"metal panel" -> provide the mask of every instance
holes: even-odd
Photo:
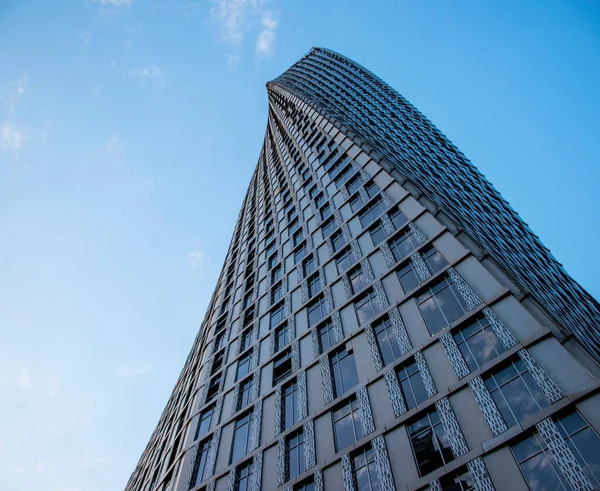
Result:
[[[263,403],[262,398],[256,402],[252,414],[252,424],[250,430],[250,434],[249,449],[252,450],[256,449],[260,444],[260,438],[262,422],[262,409]]]
[[[430,397],[434,396],[437,392],[436,387],[423,354],[419,351],[420,352],[416,352],[414,356],[424,385],[428,395]]]
[[[333,383],[330,364],[328,356],[323,356],[320,360],[320,368],[322,388],[323,390],[322,392],[324,404],[328,404],[330,402],[334,399],[334,394]]]
[[[494,436],[496,436],[502,433],[508,429],[494,401],[481,377],[477,377],[469,382],[469,386],[480,409],[488,425]]]
[[[304,450],[305,468],[310,469],[316,465],[315,437],[314,428],[314,420],[310,420],[305,422],[303,426],[304,438]]]
[[[435,405],[449,440],[453,454],[457,458],[468,452],[468,448],[459,424],[449,402],[448,398],[444,397],[435,403]]]
[[[276,436],[280,434],[282,429],[282,390],[281,385],[278,385],[275,390],[274,415],[274,435]]]
[[[384,365],[378,344],[373,330],[371,324],[367,324],[364,329],[369,345],[371,356],[376,372],[382,369]]]
[[[392,368],[384,373],[384,377],[392,407],[395,416],[399,417],[407,411],[407,406],[403,395],[401,389],[395,370]]]
[[[372,444],[374,451],[380,486],[382,490],[391,490],[395,488],[393,477],[390,464],[387,450],[385,440],[383,435],[379,435],[372,440]]]
[[[372,414],[368,393],[367,388],[363,386],[356,391],[356,395],[359,407],[361,424],[363,430],[363,434],[366,435],[375,431],[375,427]]]
[[[560,399],[565,395],[562,392],[550,378],[533,357],[529,353],[527,350],[523,349],[517,352],[527,367],[530,373],[550,403],[553,403]]]
[[[453,337],[447,330],[440,338],[441,343],[448,359],[452,367],[459,379],[467,376],[470,372],[469,368],[464,359]]]

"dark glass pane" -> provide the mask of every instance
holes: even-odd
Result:
[[[411,441],[421,476],[423,476],[438,468],[444,464],[440,453],[436,449],[436,445],[433,430],[429,429],[417,436],[413,437]]]
[[[349,445],[355,443],[355,438],[353,424],[353,419],[352,412],[335,422],[335,430],[336,446],[337,452]]]
[[[416,274],[412,265],[408,265],[400,270],[398,273],[398,277],[404,292],[407,293],[420,285],[420,281]]]
[[[349,355],[341,360],[340,364],[342,380],[344,392],[355,386],[358,382],[358,378],[353,355]]]
[[[440,331],[448,326],[448,324],[446,320],[435,301],[434,297],[431,297],[419,304],[419,308],[426,324],[431,334],[433,335]]]
[[[521,464],[521,468],[530,488],[534,491],[556,491],[565,489],[558,477],[555,470],[546,456],[542,453]]]
[[[412,387],[417,405],[423,402],[428,399],[428,395],[425,388],[420,372],[417,372],[409,377],[410,383]]]
[[[445,288],[436,294],[436,298],[447,320],[450,324],[463,315],[465,311],[450,288]]]
[[[500,390],[493,391],[491,394],[504,420],[508,427],[512,427],[517,423],[503,396],[501,395]]]
[[[600,482],[600,439],[596,433],[591,428],[587,427],[572,436],[573,443],[585,461],[589,469],[589,473],[595,478],[592,481],[595,486],[598,486]]]

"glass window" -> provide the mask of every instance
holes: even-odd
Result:
[[[342,348],[332,355],[331,356],[330,360],[334,381],[334,390],[337,397],[353,387],[359,382],[354,359],[352,352]]]
[[[288,230],[289,235],[293,235],[298,229],[299,223],[297,218],[295,218],[289,223],[288,227],[289,231]]]
[[[282,278],[282,268],[280,265],[272,270],[272,283],[276,283],[278,281]]]
[[[506,350],[496,335],[487,318],[482,316],[453,335],[454,339],[468,366],[471,371],[475,370],[493,359],[499,354]]]
[[[341,230],[338,231],[332,235],[331,240],[333,248],[335,252],[339,251],[342,247],[346,245],[346,240]]]
[[[319,342],[320,342],[321,352],[325,352],[332,346],[336,343],[335,338],[333,330],[333,325],[331,320],[327,320],[325,323],[318,328]]]
[[[279,383],[285,379],[291,374],[292,370],[291,356],[291,352],[288,348],[288,350],[280,355],[274,360],[273,367],[273,386],[275,386]]]
[[[211,424],[214,411],[214,405],[201,412],[194,440],[201,438],[207,434],[210,429]]]
[[[306,277],[316,270],[316,262],[313,256],[311,255],[304,260],[303,264],[304,276]]]
[[[419,244],[414,237],[412,231],[408,230],[400,235],[395,239],[392,242],[389,246],[397,262],[407,257],[417,248]]]
[[[541,391],[520,357],[506,367],[489,376],[485,381],[487,387],[508,427],[512,427],[529,415],[537,412],[549,405],[548,401]]]
[[[407,223],[408,223],[408,219],[407,218],[400,210],[396,208],[396,209],[390,212],[389,214],[390,218],[396,229],[399,229]]]
[[[280,323],[284,318],[284,307],[283,303],[281,304],[280,304],[271,311],[270,318],[270,329],[272,329]]]
[[[600,439],[598,435],[589,425],[577,411],[571,411],[554,419],[558,429],[594,488],[600,487]]]
[[[449,326],[469,310],[462,296],[454,283],[450,277],[445,277],[427,290],[427,291],[417,297],[417,304],[424,320],[431,334],[434,335],[443,329]]]
[[[364,436],[362,430],[358,403],[355,397],[345,401],[340,407],[332,412],[336,450],[338,452],[344,448],[355,443]]]
[[[353,265],[354,261],[350,248],[348,248],[339,255],[336,259],[336,264],[339,274],[343,273]]]
[[[242,352],[249,348],[252,344],[252,328],[249,328],[242,332],[242,334],[240,340],[240,344],[239,351]]]
[[[294,253],[294,264],[298,264],[305,257],[307,250],[306,243],[304,243],[304,245],[298,250]]]
[[[533,435],[517,444],[512,446],[511,450],[518,465],[529,486],[532,491],[549,491],[570,490],[571,488],[567,483],[564,476],[551,453],[548,449],[544,440],[536,432]]]
[[[323,222],[321,226],[322,234],[324,239],[328,237],[334,230],[336,226],[336,221],[332,218],[328,220]]]
[[[272,287],[271,294],[271,302],[274,303],[278,302],[283,296],[283,283],[279,282]]]
[[[370,290],[354,302],[355,309],[357,316],[359,325],[364,325],[372,320],[377,314],[381,312],[381,308],[377,299],[374,291]]]
[[[288,383],[282,388],[282,410],[283,416],[282,421],[283,425],[282,432],[290,428],[298,422],[298,390],[297,383],[295,380]]]
[[[349,195],[351,195],[361,186],[364,181],[360,173],[361,172],[357,172],[351,179],[347,181],[346,186]]]
[[[348,278],[352,286],[353,293],[355,294],[360,292],[366,287],[368,283],[361,267],[359,266],[347,274]]]
[[[302,431],[299,431],[294,434],[287,437],[286,442],[286,446],[288,462],[288,480],[293,479],[304,472],[305,468],[304,455],[304,436]]]
[[[380,193],[380,188],[376,185],[374,181],[373,180],[371,181],[365,185],[365,190],[368,196],[371,198],[375,197],[376,195]]]
[[[249,376],[249,378],[241,382],[239,388],[239,392],[237,402],[237,410],[240,410],[245,407],[251,402],[250,399],[251,394],[253,385],[253,378]]]
[[[442,491],[473,491],[476,489],[474,485],[468,467],[464,466],[455,471],[445,475],[440,478],[439,481]]]
[[[288,344],[290,340],[289,337],[289,331],[287,322],[276,329],[275,335],[275,339],[276,343],[275,346],[276,352],[280,350]]]
[[[407,265],[397,271],[397,275],[404,292],[407,293],[411,291],[420,285],[420,281],[411,263],[408,263]]]
[[[237,467],[236,472],[234,487],[234,491],[250,491],[252,488],[252,473],[253,471],[252,460]]]
[[[323,297],[319,297],[309,305],[307,309],[308,315],[308,323],[309,327],[311,327],[320,321],[327,314],[327,310],[324,298]]]
[[[356,491],[379,491],[381,490],[374,453],[370,446],[354,454],[352,461]]]
[[[397,375],[401,390],[408,408],[411,409],[428,399],[428,395],[425,388],[417,363],[413,360],[408,362],[407,362],[397,369]]]
[[[330,205],[327,202],[320,210],[321,218],[324,222],[332,213],[332,210]]]
[[[311,298],[315,295],[321,290],[321,286],[320,277],[318,274],[313,275],[315,276],[310,277],[307,281],[308,294],[309,298]]]
[[[423,476],[444,465],[454,459],[451,449],[449,441],[439,417],[438,412],[433,410],[407,427],[412,449],[418,466],[420,476]]]
[[[295,485],[293,489],[295,491],[315,491],[315,489],[314,478],[311,477],[306,481]]]
[[[304,239],[304,235],[302,230],[299,230],[295,232],[293,236],[293,246],[295,247],[299,245],[302,241]]]
[[[230,463],[234,463],[244,457],[248,452],[248,448],[250,428],[253,413],[249,412],[236,420],[235,424],[233,442]]]
[[[363,228],[366,228],[376,219],[383,213],[384,207],[383,200],[379,197],[370,204],[361,212],[359,216],[359,220]]]
[[[440,271],[448,264],[446,260],[436,248],[432,246],[429,246],[422,251],[421,255],[429,270],[432,275]]]
[[[384,241],[387,236],[386,232],[382,224],[378,221],[375,226],[370,228],[369,231],[374,246],[378,246],[382,242]]]
[[[191,489],[204,480],[204,476],[206,469],[206,464],[209,450],[210,446],[210,439],[209,439],[199,444],[190,481],[188,489]]]
[[[210,381],[209,386],[207,390],[206,402],[208,402],[213,399],[218,392],[220,387],[220,384],[222,376],[222,371],[221,373],[213,377]]]
[[[325,203],[325,198],[323,194],[324,193],[319,193],[315,198],[315,203],[318,209],[319,208]]]
[[[362,206],[363,202],[361,197],[358,193],[350,199],[350,206],[353,213],[355,213],[362,208]]]
[[[239,359],[237,367],[236,376],[236,382],[242,378],[249,373],[250,369],[251,352],[249,352]]]
[[[374,334],[375,334],[383,361],[385,365],[389,364],[402,355],[400,350],[396,332],[389,318],[387,316],[378,322],[373,327]]]

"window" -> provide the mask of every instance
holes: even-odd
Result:
[[[273,386],[277,385],[291,374],[292,370],[291,356],[291,352],[288,348],[288,350],[280,355],[274,360],[273,367]]]
[[[382,242],[384,241],[387,236],[387,234],[382,224],[378,221],[375,225],[369,229],[369,233],[371,237],[374,246],[378,246]]]
[[[439,478],[439,481],[442,491],[473,491],[476,489],[473,483],[470,472],[466,466],[458,468],[457,470]]]
[[[396,229],[399,229],[407,223],[408,221],[407,217],[398,209],[389,212],[389,214],[390,218],[393,224]]]
[[[374,453],[370,445],[353,456],[352,463],[354,475],[356,491],[380,491],[381,489],[378,476]]]
[[[320,212],[321,218],[324,222],[332,213],[332,210],[330,205],[328,203],[320,209]]]
[[[423,476],[446,464],[454,459],[451,449],[449,441],[438,414],[435,410],[430,412],[423,417],[408,426],[408,432],[412,448],[418,467],[420,475]]]
[[[314,477],[313,479],[312,477],[307,480],[294,486],[293,491],[315,491]]]
[[[248,291],[244,297],[242,308],[243,309],[247,308],[252,302],[253,298],[253,291],[252,289]]]
[[[298,392],[297,381],[293,381],[286,384],[282,389],[282,421],[283,425],[282,432],[290,428],[298,422],[297,412],[298,414],[298,399],[297,401]]]
[[[536,433],[517,444],[512,446],[511,450],[518,465],[530,488],[534,491],[546,491],[571,490],[564,476],[543,438]]]
[[[555,419],[556,426],[590,481],[595,488],[600,486],[600,439],[598,435],[581,416],[577,411],[571,411]]]
[[[395,329],[387,315],[383,319],[379,321],[372,327],[377,340],[381,355],[382,355],[384,366],[392,362],[401,356],[398,340]]]
[[[482,316],[453,335],[454,339],[468,366],[471,371],[475,370],[496,357],[499,354],[506,350],[496,335],[487,318]]]
[[[279,301],[283,296],[283,283],[279,282],[272,287],[271,294],[271,300],[272,304],[273,304]]]
[[[292,240],[293,244],[294,247],[298,246],[304,238],[304,235],[302,230],[298,230],[293,236]]]
[[[296,231],[298,229],[299,223],[297,218],[295,218],[289,223],[288,228],[289,229],[288,231],[289,235],[293,235]]]
[[[304,455],[304,436],[302,431],[299,431],[294,434],[287,437],[286,440],[286,449],[288,465],[287,467],[288,471],[287,480],[293,479],[304,472],[305,468]]]
[[[249,328],[244,331],[243,331],[241,335],[240,340],[239,352],[243,352],[244,351],[250,347],[252,343],[252,328]]]
[[[294,253],[294,264],[298,264],[305,256],[307,251],[306,243],[304,243],[304,245]]]
[[[273,254],[269,257],[268,262],[268,269],[270,270],[275,267],[275,266],[277,263],[277,255],[275,254]]]
[[[309,327],[311,327],[320,321],[327,314],[327,310],[324,298],[321,296],[309,304],[307,308],[308,316],[308,323]]]
[[[421,253],[423,259],[432,275],[438,272],[444,268],[448,264],[446,260],[436,248],[432,246],[427,246]]]
[[[276,351],[279,351],[289,343],[289,331],[287,322],[276,329],[275,336],[275,347]]]
[[[334,382],[334,390],[337,397],[341,395],[353,387],[358,383],[358,377],[355,363],[352,351],[342,348],[332,355],[330,359]]]
[[[252,484],[252,475],[253,469],[252,460],[249,460],[248,462],[241,465],[236,469],[235,476],[235,480],[233,490],[236,491],[248,491],[252,489],[251,482]]]
[[[270,317],[270,329],[272,329],[279,324],[283,320],[284,316],[284,307],[283,303],[280,303],[279,305],[274,308],[271,312]]]
[[[361,212],[359,216],[359,220],[363,228],[366,228],[376,219],[383,213],[384,205],[382,200],[379,196]]]
[[[355,397],[345,401],[340,407],[332,412],[333,423],[336,448],[338,452],[344,448],[355,443],[364,436],[362,430],[358,403]]]
[[[550,405],[520,358],[512,362],[505,368],[489,376],[485,381],[487,387],[502,416],[508,427],[512,427],[529,415],[537,412]]]
[[[242,378],[249,373],[250,369],[250,364],[252,352],[248,352],[238,360],[237,368],[236,373],[236,382]]]
[[[390,248],[393,254],[396,261],[400,261],[409,255],[417,248],[419,244],[414,237],[412,231],[408,230],[402,234],[392,241]]]
[[[220,387],[221,375],[222,374],[218,374],[211,379],[207,391],[206,402],[210,401],[217,393]]]
[[[216,337],[214,343],[215,345],[214,349],[215,351],[219,350],[224,346],[225,338],[225,331],[221,331]]]
[[[322,223],[321,227],[323,238],[324,239],[326,238],[332,233],[336,226],[336,221],[332,218],[331,218],[326,221]]]
[[[361,186],[364,181],[361,176],[360,172],[357,172],[351,179],[347,181],[346,186],[349,195],[351,195]]]
[[[341,274],[351,267],[354,262],[351,250],[352,249],[348,248],[339,255],[336,259],[336,264],[339,274]]]
[[[424,320],[432,336],[449,326],[469,310],[464,300],[453,281],[450,277],[446,277],[431,287],[424,293],[417,297],[417,304]]]
[[[272,283],[276,283],[278,281],[282,278],[282,268],[280,265],[272,270],[271,275]]]
[[[331,240],[333,248],[335,252],[339,251],[345,244],[346,246],[346,240],[341,230],[339,230],[334,234],[332,235]]]
[[[370,290],[354,302],[354,305],[359,325],[364,325],[372,320],[381,310],[379,303],[373,290]]]
[[[412,409],[426,400],[428,397],[417,363],[413,360],[406,363],[396,371],[401,390],[408,409]]]
[[[335,344],[335,338],[333,330],[333,325],[331,320],[328,320],[318,328],[319,342],[320,342],[321,352],[327,351],[329,348]]]
[[[320,193],[314,198],[317,209],[318,208],[320,208],[325,202],[325,198],[323,194],[324,193]]]
[[[348,278],[352,286],[352,289],[354,294],[358,293],[365,288],[368,282],[360,265],[356,268],[348,273]]]
[[[400,283],[404,292],[404,293],[408,293],[421,284],[419,279],[411,263],[408,263],[407,265],[397,271],[397,275]]]
[[[351,208],[352,212],[355,213],[362,208],[362,204],[363,204],[362,198],[358,192],[356,195],[351,198],[349,203]]]
[[[234,463],[244,457],[248,452],[248,448],[250,429],[252,417],[252,412],[248,412],[236,420],[235,424],[233,442],[230,463]]]
[[[240,383],[236,410],[240,410],[245,407],[251,402],[250,399],[251,394],[253,385],[253,379],[254,378],[250,377]]]
[[[311,255],[306,258],[303,263],[303,268],[304,276],[306,277],[316,270],[316,262],[313,256]]]
[[[211,424],[214,412],[214,405],[201,412],[197,427],[196,432],[194,439],[195,440],[202,437],[206,435],[210,429]]]
[[[380,193],[380,188],[376,185],[374,181],[370,181],[369,183],[365,185],[365,190],[368,196],[371,198],[375,197],[376,195]]]
[[[209,450],[210,446],[210,439],[207,439],[198,446],[197,452],[188,489],[191,489],[204,480],[204,476],[206,469],[206,464]]]
[[[315,274],[315,275],[311,277],[307,280],[308,296],[310,299],[320,291],[322,286],[320,281],[320,277],[319,274]]]

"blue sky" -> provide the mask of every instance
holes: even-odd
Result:
[[[410,1],[172,0],[116,0],[30,1],[5,0],[0,3],[0,273],[0,481],[3,491],[109,491],[123,488],[158,419],[189,350],[213,288],[264,136],[267,106],[265,85],[315,45],[329,47],[357,60],[392,85],[439,127],[490,179],[577,280],[598,298],[598,263],[592,259],[599,239],[597,186],[600,181],[600,3],[591,1],[415,2]]]

